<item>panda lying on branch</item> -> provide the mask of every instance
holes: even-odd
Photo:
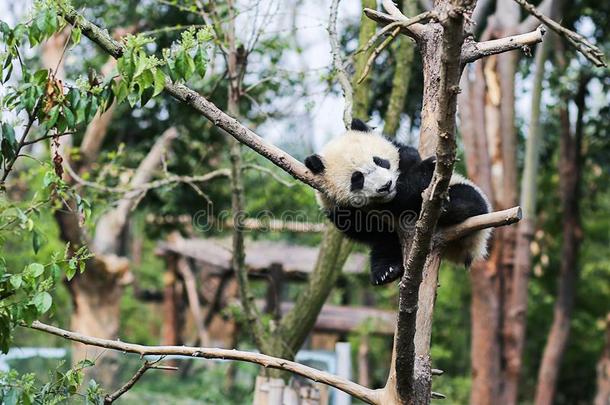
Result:
[[[347,236],[371,247],[371,282],[376,285],[392,282],[404,273],[402,251],[396,227],[412,227],[418,219],[422,204],[422,194],[431,181],[435,166],[435,157],[422,160],[416,149],[390,140],[373,132],[362,121],[355,119],[351,125],[351,130],[329,142],[320,153],[306,157],[305,164],[312,173],[321,176],[326,193],[318,193],[318,201],[333,224]],[[473,216],[489,213],[491,209],[488,199],[480,189],[467,179],[457,174],[453,174],[448,191],[450,200],[443,207],[438,223],[441,228],[460,223]],[[492,230],[484,229],[447,243],[443,249],[443,257],[469,267],[473,260],[483,258],[487,251],[487,241]]]

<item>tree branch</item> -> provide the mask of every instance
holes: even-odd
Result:
[[[165,85],[165,91],[174,98],[188,105],[211,121],[216,126],[222,129],[239,141],[252,149],[294,177],[318,190],[323,191],[321,181],[308,170],[303,164],[281,149],[269,143],[233,118],[222,111],[218,107],[195,91],[182,84],[171,83],[168,79]],[[80,28],[83,34],[98,45],[107,53],[116,58],[120,58],[124,51],[124,46],[119,42],[112,39],[108,33],[86,19],[75,10],[62,7],[60,11],[63,17],[70,23]]]
[[[435,242],[440,244],[459,239],[472,233],[483,229],[510,225],[520,221],[522,217],[521,207],[517,206],[509,209],[489,213],[468,218],[462,223],[446,228],[434,235]]]
[[[336,388],[368,403],[375,404],[379,403],[377,392],[330,373],[318,370],[298,363],[257,353],[228,349],[176,346],[147,346],[114,340],[95,338],[42,323],[34,320],[30,328],[54,335],[59,337],[88,345],[124,352],[137,354],[141,356],[152,355],[180,355],[198,358],[231,360],[242,361],[260,365],[269,368],[285,370],[304,377]]]
[[[145,193],[150,190],[176,183],[201,183],[209,181],[219,177],[230,177],[230,169],[218,169],[202,175],[189,176],[173,175],[168,176],[168,177],[146,183],[136,187],[110,187],[99,183],[88,181],[79,176],[67,162],[64,162],[64,167],[69,175],[77,183],[84,186],[108,193],[115,193],[124,194],[134,192]]]
[[[115,401],[121,396],[132,388],[146,372],[151,369],[177,370],[177,367],[163,366],[156,366],[162,359],[161,357],[160,359],[153,361],[145,361],[142,365],[130,379],[122,386],[116,391],[111,394],[106,395],[104,399],[104,404],[111,404]]]
[[[513,0],[529,13],[545,24],[552,30],[569,41],[582,55],[593,63],[596,67],[606,67],[606,62],[604,61],[605,55],[599,48],[588,41],[581,35],[562,26],[558,23],[540,12],[536,7],[524,0]]]
[[[209,345],[209,336],[204,324],[204,318],[201,311],[201,306],[197,289],[197,283],[195,275],[191,269],[186,257],[182,256],[177,259],[176,267],[184,282],[188,302],[199,337],[199,343],[203,346]],[[175,237],[180,237],[179,233],[177,232]]]
[[[425,268],[433,268],[433,264],[427,264],[429,260],[437,261],[441,258],[436,254],[430,254],[431,242],[435,226],[440,215],[441,206],[446,197],[455,159],[455,119],[457,95],[459,91],[459,79],[461,71],[461,50],[464,38],[464,15],[468,10],[448,2],[436,2],[435,10],[442,16],[440,26],[429,25],[430,34],[426,35],[423,56],[426,86],[438,86],[434,93],[425,92],[424,97],[428,97],[428,108],[433,107],[433,112],[425,118],[433,121],[433,136],[436,142],[435,150],[437,162],[431,183],[423,194],[423,204],[412,238],[405,233],[401,235],[404,252],[404,263],[405,271],[399,286],[399,305],[397,329],[395,339],[395,376],[393,381],[389,380],[385,390],[395,390],[401,403],[428,403],[431,395],[430,386],[430,362],[427,348],[422,352],[416,349],[415,335],[417,329],[423,326],[418,320],[419,290]],[[431,324],[431,310],[428,318],[423,321]]]
[[[154,171],[160,164],[163,155],[171,143],[178,135],[177,130],[173,127],[169,127],[157,140],[146,156],[140,163],[133,176],[130,183],[130,187],[136,190],[125,193],[114,209],[105,213],[98,221],[93,241],[93,250],[98,253],[104,253],[110,251],[115,252],[119,250],[112,248],[117,246],[120,242],[119,236],[122,231],[130,213],[137,205],[144,194],[136,188],[145,184],[152,176]]]
[[[367,17],[383,26],[394,23],[405,23],[410,20],[405,16],[396,8],[400,14],[400,17],[398,17],[368,8],[364,8],[364,12]],[[410,25],[406,24],[401,26],[401,31],[406,35],[418,40],[421,38],[426,28],[422,23],[415,23]],[[384,6],[385,8],[385,1]]]
[[[462,51],[462,65],[473,62],[476,60],[484,57],[530,46],[535,44],[541,42],[546,31],[541,24],[537,29],[531,32],[488,41],[477,42],[470,40],[465,41]]]

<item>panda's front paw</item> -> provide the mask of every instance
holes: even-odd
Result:
[[[404,271],[402,264],[398,263],[393,265],[383,264],[384,265],[379,264],[372,266],[371,271],[371,283],[374,285],[381,285],[389,283],[398,279],[403,275]]]

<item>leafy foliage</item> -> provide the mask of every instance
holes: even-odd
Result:
[[[48,383],[41,384],[32,373],[20,375],[14,371],[6,373],[0,373],[0,397],[5,405],[11,405],[18,404],[22,405],[39,404],[56,404],[63,403],[72,397],[77,396],[83,399],[82,403],[89,405],[100,405],[104,403],[103,391],[95,381],[90,380],[83,394],[78,391],[83,384],[84,369],[95,365],[91,360],[83,360],[74,367],[64,372],[61,364],[51,373]]]

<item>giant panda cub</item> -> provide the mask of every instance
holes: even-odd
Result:
[[[326,193],[318,193],[317,197],[322,208],[336,227],[349,237],[370,246],[371,282],[375,285],[389,283],[401,277],[404,271],[401,245],[395,226],[413,226],[419,216],[422,203],[422,194],[431,181],[435,166],[435,157],[422,160],[416,149],[390,140],[373,132],[361,120],[353,120],[350,130],[325,145],[321,152],[307,157],[304,163],[310,171],[321,178]],[[491,208],[487,198],[477,186],[462,176],[454,174],[450,180],[449,200],[443,207],[438,223],[439,228],[459,223],[470,217],[490,212]],[[490,229],[481,230],[449,243],[444,247],[443,256],[451,261],[469,266],[473,260],[484,258],[487,251],[487,241],[490,235]]]

